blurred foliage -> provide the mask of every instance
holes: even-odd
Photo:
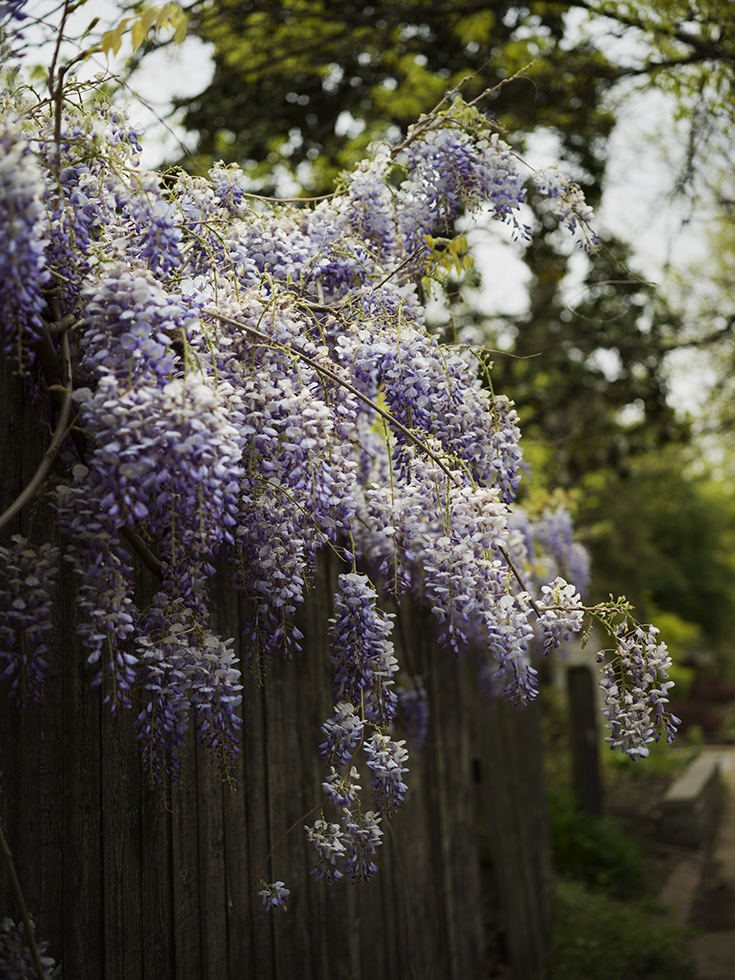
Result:
[[[623,472],[600,471],[588,474],[581,483],[577,520],[585,528],[595,570],[595,600],[624,593],[636,608],[636,615],[644,622],[656,621],[661,612],[676,615],[663,623],[667,628],[663,637],[677,649],[691,649],[702,643],[729,651],[735,626],[735,497],[731,481],[717,478],[701,464],[694,451],[674,448],[628,460]]]
[[[631,263],[630,250],[619,241],[609,241],[589,266],[578,302],[567,304],[558,286],[567,272],[568,258],[556,252],[537,228],[524,257],[532,276],[529,289],[530,308],[527,314],[502,326],[513,335],[512,357],[496,356],[492,373],[494,389],[514,399],[520,416],[525,445],[536,442],[535,467],[544,483],[552,486],[575,487],[588,472],[609,469],[622,473],[632,457],[670,443],[685,443],[690,432],[687,422],[679,419],[667,400],[666,355],[676,341],[668,308],[652,285],[621,271]]]
[[[586,39],[564,47],[564,5],[490,0],[482,5],[461,0],[394,0],[367,5],[341,0],[221,0],[188,6],[193,30],[215,46],[215,76],[200,97],[184,104],[184,125],[198,136],[197,156],[204,166],[221,156],[227,161],[252,162],[254,175],[265,179],[279,163],[298,174],[312,193],[330,192],[337,172],[359,160],[370,141],[400,132],[439,101],[445,92],[471,74],[462,91],[470,99],[534,62],[529,79],[490,94],[486,105],[501,125],[514,133],[551,125],[562,135],[563,155],[594,176],[603,166],[596,153],[614,118],[601,104],[601,91],[609,86],[615,67]]]
[[[605,894],[588,889],[578,882],[564,881],[557,884],[552,947],[547,966],[549,980],[676,980],[695,980],[693,956],[686,943],[688,931],[664,919],[656,906],[646,902],[624,903]]]
[[[615,818],[607,814],[598,818],[577,809],[572,795],[553,785],[548,795],[548,807],[554,866],[561,874],[620,899],[640,898],[647,894],[651,885],[651,876],[645,855],[641,847],[623,828]]]

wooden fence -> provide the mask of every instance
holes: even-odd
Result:
[[[242,755],[238,764],[236,793],[229,792],[192,740],[184,753],[181,784],[167,812],[144,784],[129,711],[113,719],[89,685],[90,669],[76,639],[75,581],[66,564],[57,578],[55,616],[43,702],[20,711],[0,700],[0,816],[28,906],[65,980],[185,980],[333,980],[468,980],[488,976],[483,869],[490,863],[514,980],[541,980],[550,911],[550,883],[538,714],[501,706],[482,712],[473,667],[435,646],[430,616],[403,604],[396,622],[396,653],[424,676],[431,704],[430,732],[423,751],[412,754],[406,805],[384,828],[376,875],[369,884],[312,882],[308,873],[313,861],[303,837],[303,815],[321,799],[325,764],[317,757],[321,723],[331,712],[331,673],[327,630],[337,572],[334,561],[323,555],[313,590],[299,617],[305,649],[292,663],[274,661],[263,689],[245,677]],[[21,382],[7,372],[2,387],[0,453],[3,465],[1,511],[29,479],[49,439],[48,418],[28,403]],[[291,890],[288,913],[264,911],[256,894],[257,873],[272,844],[293,824],[297,828],[278,846],[265,876],[284,880]],[[241,603],[222,575],[215,594],[213,626],[220,634],[241,636]],[[0,866],[0,917],[20,918],[4,869]],[[53,539],[53,522],[43,505],[34,519],[33,540]],[[27,526],[27,515],[3,532],[3,541]]]

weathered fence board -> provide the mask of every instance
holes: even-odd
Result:
[[[514,978],[521,977],[525,980],[542,980],[546,976],[544,957],[551,926],[552,880],[548,831],[546,818],[539,705],[517,710],[505,702],[499,701],[487,716],[479,719],[478,731],[481,759],[481,799],[489,818],[493,866],[501,900],[507,946]]]
[[[404,603],[396,619],[395,638],[399,659],[425,679],[433,714],[425,750],[412,755],[407,803],[392,821],[385,820],[376,876],[368,885],[312,883],[307,870],[314,864],[303,839],[305,814],[321,800],[324,765],[317,755],[321,725],[332,707],[328,627],[338,569],[335,557],[322,555],[314,586],[297,620],[304,635],[303,651],[290,662],[274,661],[263,689],[245,674],[243,696],[243,754],[237,765],[237,791],[229,793],[197,744],[190,743],[182,755],[182,781],[167,811],[145,786],[130,711],[111,718],[99,690],[90,689],[91,672],[76,638],[75,582],[67,564],[58,576],[56,612],[43,703],[18,711],[3,700],[0,707],[0,815],[30,910],[65,977],[111,980],[291,980],[295,977],[317,980],[466,980],[486,975],[476,800],[476,772],[480,772],[481,820],[487,820],[516,980],[540,977],[550,907],[540,752],[533,712],[518,715],[503,707],[494,715],[480,713],[472,666],[437,648],[429,615]],[[11,409],[22,395],[21,382],[5,373],[0,451],[4,466],[0,508],[6,507],[30,477],[44,449],[49,434],[30,412],[19,424]],[[288,913],[265,913],[255,893],[257,873],[271,846],[294,823],[297,827],[278,846],[263,876],[283,879],[292,890]],[[222,635],[240,637],[244,619],[243,604],[221,574],[215,596],[212,627]],[[0,915],[18,916],[4,871],[0,873]],[[34,523],[34,541],[54,534],[48,510],[42,505]],[[5,537],[27,528],[25,514]],[[363,767],[364,798],[369,801],[369,772]],[[143,592],[156,586],[141,577]]]

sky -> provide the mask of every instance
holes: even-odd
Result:
[[[664,162],[664,147],[677,147],[677,136],[671,100],[655,91],[631,96],[619,109],[619,122],[612,137],[608,180],[601,209],[595,219],[596,229],[611,232],[636,246],[636,269],[651,281],[663,285],[672,269],[682,268],[706,256],[704,227],[688,221],[684,206],[672,199],[673,178],[670,165]],[[195,37],[188,37],[181,45],[168,47],[147,55],[135,75],[127,105],[131,121],[144,128],[142,167],[153,169],[177,153],[177,138],[186,140],[186,133],[168,117],[173,97],[194,96],[205,89],[214,72],[209,48]],[[479,302],[488,314],[518,315],[526,309],[525,278],[528,273],[510,236],[496,221],[468,230],[473,253],[486,285]],[[701,361],[694,371],[691,353],[672,363],[672,400],[681,410],[699,411],[706,391],[707,367]],[[101,19],[96,31],[114,26],[121,18],[115,0],[89,0],[70,18],[68,34],[81,34],[94,16]],[[82,66],[81,77],[93,77],[97,72],[120,70],[132,49],[128,34],[116,59],[97,56]],[[534,169],[543,167],[554,161],[554,147],[542,136],[531,140],[525,159]],[[29,0],[27,11],[50,22],[58,22],[59,0]],[[29,62],[50,63],[52,46],[36,44],[26,57]],[[581,282],[571,273],[567,286],[569,301],[580,298]],[[32,27],[25,31],[29,42],[34,35]],[[577,264],[581,278],[583,262]]]

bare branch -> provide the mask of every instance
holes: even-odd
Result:
[[[35,940],[33,929],[14,866],[11,853],[3,832],[2,826],[0,823],[0,850],[2,851],[10,882],[24,925],[25,938],[31,953],[35,970],[39,980],[45,980],[46,975],[43,969],[39,950]]]
[[[63,391],[59,419],[51,442],[39,466],[31,480],[23,491],[13,503],[0,517],[0,528],[7,524],[21,509],[33,499],[44,481],[55,459],[58,449],[67,433],[72,400],[71,395],[72,378],[68,335],[65,331],[61,336],[61,362],[64,381],[63,386],[52,386],[52,390]]]
[[[152,553],[138,533],[122,525],[120,532],[149,570],[161,580],[163,579],[163,566],[161,561]]]
[[[497,548],[503,556],[510,570],[519,584],[523,592],[526,592],[529,596],[529,601],[531,606],[538,617],[541,618],[542,612],[535,600],[530,596],[520,573],[511,558],[505,547],[497,544]]]

